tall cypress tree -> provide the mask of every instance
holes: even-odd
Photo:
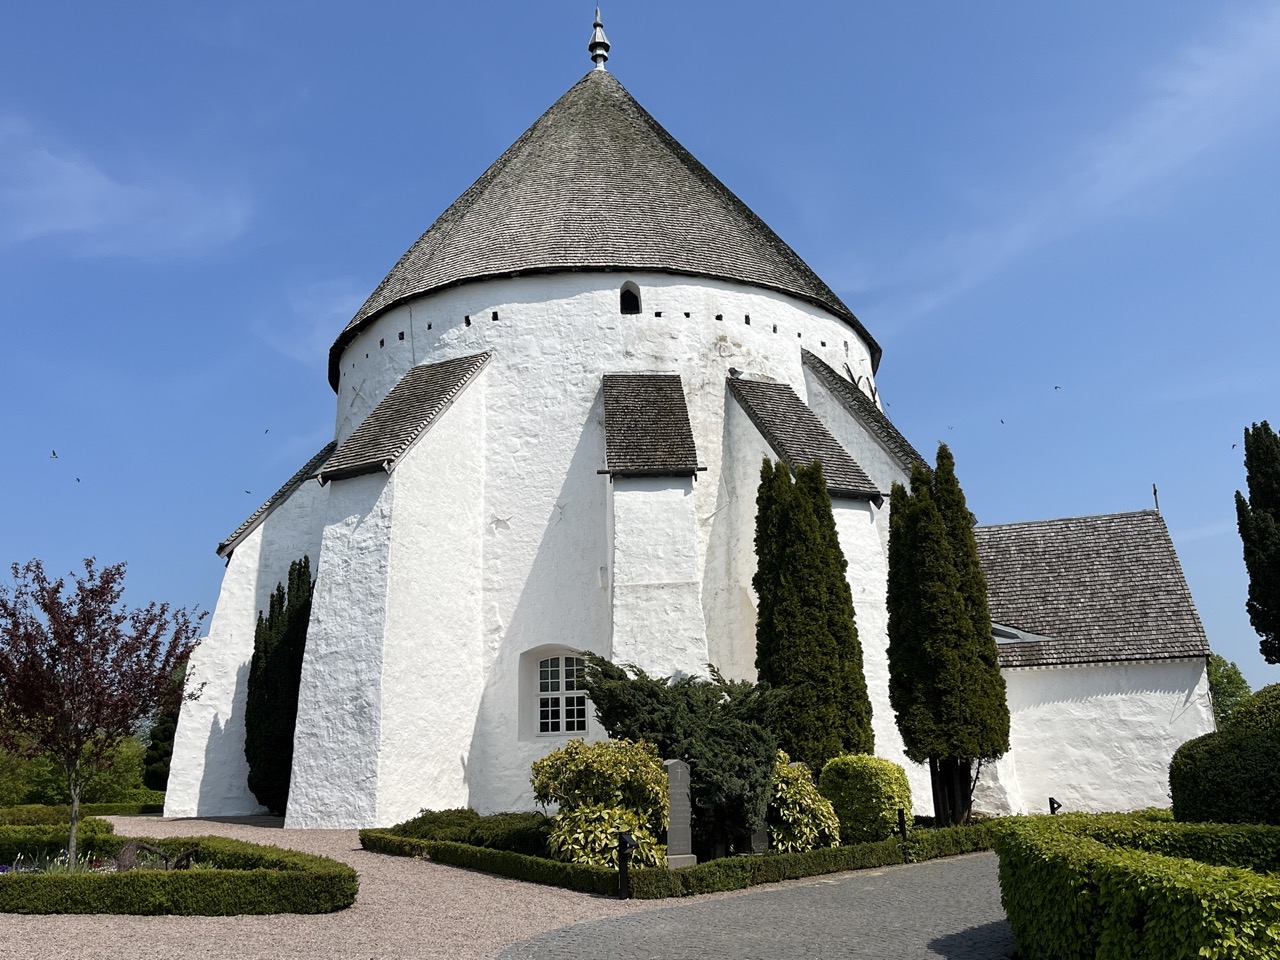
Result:
[[[1238,524],[1249,581],[1247,608],[1251,623],[1260,637],[1260,650],[1267,663],[1280,663],[1280,438],[1265,419],[1261,424],[1254,424],[1244,432],[1245,463],[1249,495],[1247,499],[1239,490],[1235,495]]]
[[[910,494],[898,484],[893,488],[889,558],[889,631],[890,697],[909,758],[919,762],[929,761],[936,813],[940,821],[958,823],[968,818],[974,782],[972,763],[997,758],[1008,750],[1009,716],[987,604],[985,580],[978,559],[973,520],[955,475],[953,458],[945,445],[939,446],[936,471],[916,468]]]
[[[308,556],[291,564],[287,584],[278,584],[270,599],[267,614],[259,613],[247,690],[245,717],[246,728],[245,753],[249,766],[248,785],[260,803],[274,814],[283,815],[286,811],[290,780],[301,670],[313,588]]]
[[[838,667],[836,682],[839,728],[843,753],[871,753],[874,749],[874,736],[871,723],[872,711],[865,678],[862,650],[857,628],[851,588],[847,578],[847,560],[840,545],[831,500],[820,463],[816,462],[797,471],[796,492],[804,496],[821,538],[822,553],[816,579],[823,587],[820,598],[827,631],[834,641]],[[816,776],[821,771],[823,764],[812,766]]]
[[[788,467],[765,460],[757,501],[757,570],[753,580],[758,599],[756,663],[759,679],[782,692],[775,714],[779,746],[817,771],[832,757],[847,752],[869,752],[873,746],[871,716],[846,569],[820,464],[799,469],[794,484]]]

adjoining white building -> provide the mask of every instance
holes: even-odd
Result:
[[[1206,672],[1207,640],[1163,519],[1154,510],[1120,514],[978,527],[976,532],[1011,715],[1011,751],[984,774],[975,802],[990,812],[1045,812],[1051,795],[1068,809],[1095,811],[1169,805],[1167,770],[1172,753],[1182,742],[1214,729]]]
[[[180,717],[166,803],[167,816],[237,815],[260,810],[246,785],[243,712],[256,618],[293,560],[308,555],[317,580],[303,669],[287,825],[345,827],[394,823],[425,807],[528,808],[530,763],[572,736],[603,736],[575,683],[579,650],[637,664],[653,674],[700,673],[712,662],[731,678],[754,678],[753,518],[761,459],[824,463],[852,589],[879,754],[905,763],[887,694],[885,589],[890,485],[907,479],[918,454],[883,415],[874,384],[882,350],[850,309],[787,245],[661,127],[603,67],[609,46],[598,21],[590,48],[596,64],[493,164],[410,248],[339,335],[330,352],[329,379],[337,396],[334,438],[217,549],[228,565],[209,633],[192,660],[191,677],[206,686]],[[1180,742],[1212,728],[1203,670],[1207,646],[1186,594],[1199,639],[1152,637],[1145,656],[1112,656],[1112,635],[1064,635],[1002,649],[1014,718],[1014,754],[987,780],[992,808],[1040,809],[1042,794],[1076,798],[1055,776],[1080,776],[1080,754],[1108,751],[1164,764]],[[1076,805],[1117,808],[1158,802],[1100,774]],[[928,773],[908,763],[919,810],[928,806]],[[991,567],[994,611],[1014,564]],[[1021,652],[1089,646],[1074,661]],[[1033,633],[1042,621],[1018,614],[1000,622]],[[981,542],[1002,557],[1000,535],[989,528]],[[1079,707],[1103,696],[1114,711]],[[1147,678],[1178,657],[1179,670]]]

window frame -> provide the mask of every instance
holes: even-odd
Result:
[[[538,659],[535,669],[536,688],[532,705],[535,736],[540,739],[585,736],[588,728],[587,697],[581,686],[581,678],[586,659],[570,654],[559,653]]]

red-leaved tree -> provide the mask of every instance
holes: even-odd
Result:
[[[171,680],[195,647],[204,613],[155,603],[129,610],[121,604],[126,566],[123,562],[99,568],[93,558],[84,560],[85,572],[69,587],[64,579],[50,580],[39,560],[12,566],[13,588],[0,585],[0,745],[19,754],[47,754],[64,774],[72,803],[68,860],[74,865],[81,793],[86,781],[109,764],[113,748],[136,731],[142,720],[182,699],[195,699],[199,690],[181,691]]]

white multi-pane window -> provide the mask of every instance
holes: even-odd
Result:
[[[582,658],[567,656],[557,656],[539,660],[538,735],[554,735],[564,733],[586,732],[587,727],[586,700],[581,684],[584,662]]]

